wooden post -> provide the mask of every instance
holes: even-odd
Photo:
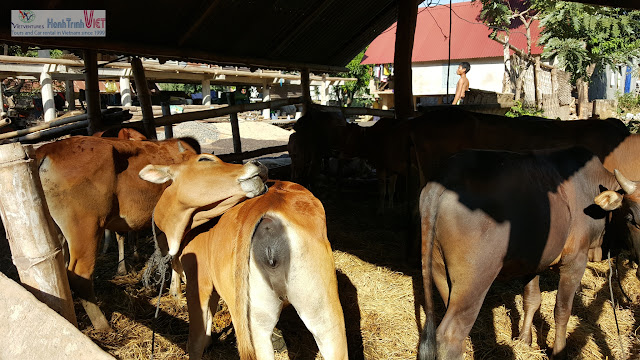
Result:
[[[230,114],[230,120],[232,132],[233,144],[234,149],[234,153],[242,153],[241,140],[237,112],[235,112]],[[232,106],[235,105],[235,94],[230,91],[227,95],[228,106]]]
[[[74,84],[73,80],[66,80],[65,83],[65,94],[68,105],[68,107],[67,107],[69,111],[74,110],[75,110],[75,95]]]
[[[7,234],[13,261],[18,271],[22,284],[39,299],[76,326],[77,324],[62,251],[53,221],[48,213],[38,173],[38,165],[34,160],[34,149],[30,146],[23,147],[19,142],[0,146],[0,212]]]
[[[121,76],[119,81],[120,83],[121,105],[124,106],[132,106],[132,100],[131,93],[130,80],[128,76]]]
[[[301,70],[301,86],[303,102],[303,115],[307,113],[312,103],[311,96],[310,86],[309,71],[308,67]]]
[[[52,79],[51,75],[48,71],[48,67],[49,66],[45,65],[43,70],[40,75],[41,95],[42,104],[43,108],[43,115],[45,122],[49,122],[55,120],[56,114],[56,110],[55,106]]]
[[[173,132],[173,125],[169,124],[164,126],[165,138],[165,139],[169,139],[174,137]],[[165,102],[161,102],[162,116],[166,116],[171,115],[169,103]]]
[[[134,57],[131,62],[131,66],[133,72],[137,95],[140,102],[143,115],[143,125],[148,139],[157,139],[155,122],[154,120],[151,99],[151,95],[147,83],[143,67],[140,58]]]
[[[398,0],[398,16],[395,45],[394,64],[394,98],[396,117],[400,119],[405,119],[413,114],[412,71],[412,53],[413,49],[418,5],[415,0]]]
[[[0,79],[0,119],[2,119],[6,114],[4,108],[4,103],[3,86],[2,79]]]
[[[541,91],[539,88],[539,81],[538,83],[540,68],[540,59],[539,57],[535,57],[535,61],[534,65],[533,74],[534,89],[536,109],[540,109],[541,108],[541,104],[542,98]]]
[[[269,102],[270,100],[270,88],[268,83],[265,79],[263,82],[263,102]],[[264,119],[270,119],[271,115],[271,109],[269,108],[265,108],[267,109],[263,109],[262,115]]]
[[[210,80],[208,79],[204,79],[206,80],[202,80],[202,105],[210,106],[211,104],[211,97]]]
[[[104,127],[103,125],[100,107],[100,99],[98,77],[97,56],[95,51],[91,50],[85,50],[84,53],[85,75],[85,94],[87,105],[87,111],[89,122],[88,130],[90,135],[100,130]]]
[[[554,107],[559,106],[560,102],[559,103],[558,88],[558,75],[557,68],[554,67],[551,71],[551,76],[552,96],[552,100],[554,103]]]
[[[327,80],[327,75],[323,73],[322,77],[322,81],[320,94],[321,100],[321,105],[327,105],[328,97],[328,92],[329,88]]]

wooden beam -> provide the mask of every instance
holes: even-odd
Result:
[[[169,139],[174,137],[173,130],[173,126],[171,125],[168,125],[164,126],[165,139]],[[170,104],[167,102],[162,102],[161,105],[162,111],[162,115],[165,116],[171,115],[170,108]]]
[[[98,77],[97,56],[95,51],[91,50],[84,50],[85,76],[85,89],[87,108],[87,112],[89,123],[89,134],[92,134],[102,129],[103,125],[100,108],[100,94],[98,82]]]
[[[192,37],[196,30],[198,30],[202,24],[211,14],[218,6],[221,2],[221,0],[213,0],[206,10],[199,17],[187,31],[182,37],[179,41],[178,45],[181,46],[188,40]]]
[[[231,125],[234,153],[241,153],[242,151],[241,140],[237,112],[230,113],[230,121]],[[230,107],[235,105],[235,93],[227,93],[227,100]]]
[[[289,31],[288,36],[283,40],[280,43],[274,50],[269,53],[268,57],[271,58],[275,57],[281,54],[284,49],[289,45],[302,33],[307,30],[310,25],[316,21],[319,17],[335,0],[324,0],[320,5],[316,7],[312,13],[309,16],[305,17],[300,25],[291,31]]]
[[[412,56],[414,41],[417,16],[417,5],[415,0],[398,0],[398,17],[395,43],[394,64],[394,99],[396,115],[399,119],[406,119],[413,113],[414,109],[413,104],[412,81]]]
[[[219,55],[213,52],[173,46],[162,46],[148,45],[141,42],[133,42],[129,43],[113,42],[108,43],[93,41],[89,42],[85,39],[56,37],[49,38],[41,37],[22,38],[12,37],[8,30],[0,29],[0,40],[5,40],[9,43],[35,45],[50,48],[82,49],[89,48],[104,51],[113,52],[124,55],[139,56],[154,58],[161,57],[173,60],[179,60],[227,65],[289,70],[296,70],[307,66],[311,71],[332,73],[337,72],[349,72],[345,67],[340,66],[283,61],[260,58],[251,58]]]
[[[148,139],[157,139],[156,131],[156,127],[154,119],[150,93],[141,60],[137,57],[134,57],[131,62],[131,65],[134,77],[138,99],[142,108],[144,128]]]
[[[31,146],[23,147],[19,142],[0,146],[0,214],[5,227],[13,261],[18,271],[21,283],[37,298],[77,327],[77,323],[62,250],[55,226],[46,209],[45,200],[38,173],[39,164],[35,160],[35,152]]]
[[[383,117],[394,118],[396,113],[392,110],[385,110],[368,108],[360,107],[347,107],[327,106],[314,104],[313,107],[321,111],[324,109],[334,111],[341,111],[345,115],[369,115]]]
[[[175,124],[188,121],[200,120],[228,115],[234,113],[280,107],[285,105],[296,104],[301,104],[303,100],[300,96],[295,98],[291,98],[257,103],[234,105],[216,109],[212,109],[192,112],[172,115],[159,117],[155,119],[157,126],[163,126],[171,124]]]
[[[239,162],[248,159],[270,154],[288,151],[288,145],[280,145],[276,146],[268,147],[250,151],[245,152],[230,154],[224,154],[217,156],[222,160],[226,162]]]

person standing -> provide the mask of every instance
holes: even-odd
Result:
[[[469,81],[466,75],[470,70],[470,64],[467,62],[460,63],[456,72],[460,77],[456,87],[456,92],[452,105],[461,105],[465,96],[465,92],[469,90]]]

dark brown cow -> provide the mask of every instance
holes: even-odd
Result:
[[[269,183],[269,191],[262,195],[265,189],[266,172],[249,163],[245,166],[226,164],[213,155],[203,154],[198,158],[173,166],[147,166],[139,173],[142,178],[155,182],[174,181],[163,194],[156,208],[156,223],[167,235],[170,255],[178,255],[173,265],[182,267],[187,278],[187,298],[189,314],[189,339],[188,350],[190,359],[200,359],[210,337],[211,314],[215,313],[220,296],[227,302],[235,330],[241,359],[274,359],[271,337],[283,307],[291,303],[316,340],[319,350],[325,359],[344,360],[348,359],[344,318],[338,295],[336,273],[330,244],[327,238],[325,213],[321,202],[299,184],[278,181]]]
[[[40,177],[49,211],[68,242],[70,256],[68,270],[70,285],[76,296],[82,299],[82,303],[96,329],[106,330],[110,328],[106,319],[96,304],[92,278],[95,264],[97,248],[105,229],[122,232],[140,230],[150,226],[152,212],[166,185],[153,184],[140,179],[137,174],[146,164],[176,164],[195,156],[200,150],[196,141],[188,138],[159,141],[137,141],[92,137],[73,137],[41,146],[36,152]]]
[[[339,151],[344,145],[344,140],[346,124],[346,120],[341,112],[330,112],[320,111],[311,107],[305,115],[298,119],[294,127],[295,133],[290,136],[288,148],[292,162],[291,167],[291,177],[292,181],[308,186],[317,180],[317,178],[320,173],[323,163],[327,161],[330,155]]]
[[[575,293],[585,270],[589,249],[601,246],[608,217],[619,219],[610,223],[627,230],[626,235],[637,243],[640,233],[635,222],[640,211],[640,189],[616,170],[616,176],[607,171],[597,157],[583,147],[564,150],[526,155],[491,151],[464,151],[448,161],[441,173],[425,186],[420,197],[420,211],[422,222],[423,272],[427,319],[420,341],[419,359],[462,359],[465,339],[474,323],[489,288],[496,278],[524,277],[527,283],[524,298],[524,322],[519,337],[530,345],[532,319],[540,304],[540,290],[537,274],[551,266],[558,267],[560,274],[555,310],[556,333],[553,354],[558,358],[565,357],[566,329]],[[447,307],[446,313],[436,332],[433,317],[432,278]]]

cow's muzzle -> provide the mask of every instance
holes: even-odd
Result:
[[[245,164],[245,173],[238,180],[243,190],[248,198],[252,198],[263,194],[267,191],[266,182],[268,178],[268,169],[262,164],[254,160]]]

